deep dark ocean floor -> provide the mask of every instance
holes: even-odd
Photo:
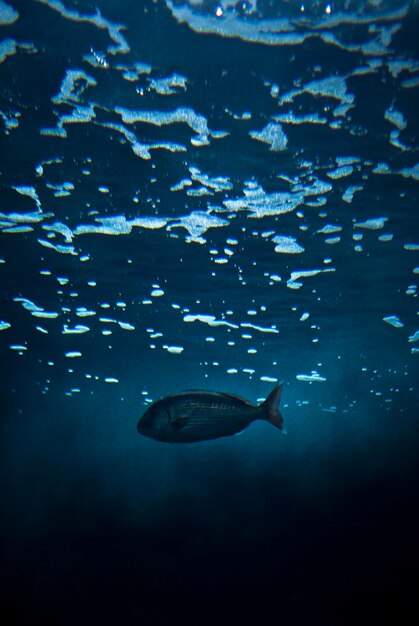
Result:
[[[7,624],[179,624],[277,623],[282,624],[378,624],[384,615],[402,624],[411,610],[417,611],[418,520],[417,491],[418,461],[414,447],[400,436],[393,441],[378,439],[366,449],[321,458],[315,449],[293,459],[282,446],[283,463],[280,454],[247,467],[243,455],[227,444],[207,444],[200,463],[196,444],[165,448],[163,444],[150,442],[157,465],[154,477],[142,476],[133,450],[128,450],[123,462],[115,454],[89,460],[85,450],[92,445],[93,429],[75,431],[70,411],[60,414],[60,424],[51,422],[39,432],[30,427],[23,437],[24,423],[31,411],[52,411],[46,399],[7,422],[7,439],[14,447],[2,452],[3,533],[2,538],[2,582],[3,610],[9,614]],[[268,425],[263,434],[271,435]]]

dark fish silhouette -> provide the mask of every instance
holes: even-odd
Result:
[[[241,431],[254,421],[259,419],[268,421],[277,428],[282,429],[283,420],[278,408],[282,390],[282,384],[278,384],[261,405],[255,406],[246,400],[232,394],[203,391],[191,391],[169,396],[156,402],[150,406],[138,423],[137,429],[140,434],[160,441],[173,443],[194,442],[232,435]]]

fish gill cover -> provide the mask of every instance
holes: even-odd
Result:
[[[339,485],[336,457],[355,458],[369,477],[393,457],[413,458],[417,431],[419,226],[418,221],[418,3],[406,0],[328,1],[132,0],[0,0],[0,340],[6,476],[11,503],[7,526],[11,534],[19,516],[22,527],[58,517],[59,501],[65,510],[82,477],[90,498],[96,488],[144,526],[199,492],[218,494],[225,506],[229,499],[200,466],[226,466],[234,487],[244,471],[253,473],[253,495],[263,513],[251,523],[260,530],[283,485],[271,490],[273,469],[289,467],[289,484],[310,492],[318,484]],[[278,381],[285,381],[282,403],[287,438],[260,422],[235,439],[168,451],[136,435],[135,424],[148,405],[162,397],[192,388],[236,393],[260,403]],[[362,480],[349,461],[340,468],[346,480]],[[220,528],[201,500],[196,513]],[[54,478],[58,466],[64,474],[65,495],[61,495]],[[29,484],[36,507],[28,517],[26,493]],[[316,480],[300,477],[307,461]],[[237,517],[225,514],[226,536]],[[236,513],[250,495],[240,490]],[[22,467],[35,468],[32,483]],[[51,496],[42,491],[45,479]]]

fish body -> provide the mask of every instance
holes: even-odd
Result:
[[[283,385],[279,384],[273,390],[262,404],[257,406],[240,397],[226,393],[203,391],[191,391],[169,396],[158,401],[151,405],[138,422],[137,429],[140,434],[160,441],[172,443],[185,443],[212,439],[237,434],[254,421],[260,419],[268,421],[276,427],[282,429],[283,420],[278,408]]]

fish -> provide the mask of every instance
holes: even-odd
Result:
[[[256,420],[264,420],[281,430],[283,426],[283,419],[278,407],[281,398],[282,388],[282,383],[275,386],[264,402],[257,406],[238,396],[227,393],[207,391],[188,391],[160,399],[151,405],[140,419],[137,426],[138,432],[142,435],[162,442],[173,443],[188,443],[214,439],[237,434],[243,430]]]

